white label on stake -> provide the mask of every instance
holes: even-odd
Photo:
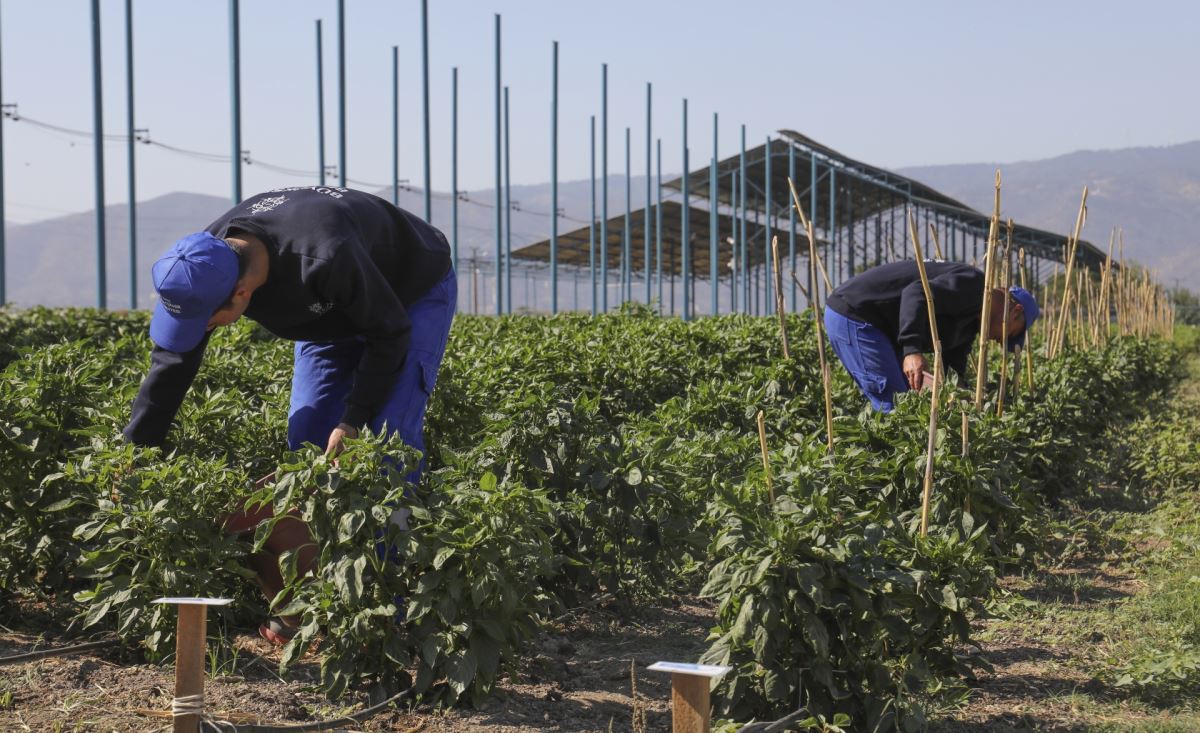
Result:
[[[164,597],[153,600],[152,603],[161,604],[190,605],[223,606],[232,603],[232,599],[197,597]]]
[[[719,678],[733,669],[729,666],[695,664],[660,661],[646,668],[651,671],[666,672],[676,674],[682,674],[713,678]]]

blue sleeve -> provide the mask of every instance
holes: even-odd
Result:
[[[137,445],[146,446],[162,446],[172,422],[199,369],[209,337],[207,333],[197,347],[186,353],[172,352],[157,346],[152,350],[150,371],[143,381],[132,407],[131,420],[123,431],[125,439]]]

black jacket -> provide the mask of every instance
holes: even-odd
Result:
[[[886,264],[868,270],[843,283],[828,296],[827,307],[846,317],[874,325],[888,337],[901,357],[933,350],[925,299],[916,261],[910,260]],[[984,289],[984,272],[964,263],[926,261],[926,269],[935,306],[937,324],[945,365],[963,377],[974,340],[979,331]]]
[[[265,243],[270,259],[267,281],[254,292],[245,314],[277,336],[291,340],[332,341],[362,337],[365,345],[342,421],[357,427],[369,421],[393,385],[407,353],[412,326],[405,307],[420,298],[451,269],[450,249],[442,233],[418,218],[369,193],[334,187],[296,187],[279,189],[249,197],[207,227],[207,231],[220,239],[236,232],[248,232]],[[127,439],[141,445],[160,445],[199,367],[208,340],[207,336],[195,350],[181,354],[154,347],[150,370],[133,405],[132,418],[123,432]]]

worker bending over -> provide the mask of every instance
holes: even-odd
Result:
[[[920,389],[930,368],[924,354],[933,351],[925,297],[916,261],[907,260],[874,267],[844,282],[826,298],[825,325],[835,353],[876,410],[892,412],[896,393]],[[979,330],[984,292],[984,273],[966,263],[927,261],[925,267],[933,300],[945,366],[964,378],[969,355]],[[1039,306],[1030,292],[1017,286],[1008,289],[1007,349],[1024,346],[1027,328],[1039,317]],[[1005,292],[994,287],[989,316],[991,338],[999,343],[1005,330]]]

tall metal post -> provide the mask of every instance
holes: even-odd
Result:
[[[556,314],[558,309],[558,274],[557,270],[558,240],[558,78],[558,42],[554,41],[552,47],[552,92],[551,115],[551,204],[550,275],[551,314]]]
[[[763,314],[769,314],[773,300],[774,281],[771,275],[771,266],[767,263],[772,263],[773,259],[771,247],[772,233],[772,192],[771,181],[772,177],[771,156],[771,140],[768,135],[764,152],[765,157],[764,166],[764,195],[765,201],[764,208],[765,216],[764,239],[764,285]]]
[[[743,311],[748,314],[751,312],[750,297],[749,260],[748,256],[746,214],[746,158],[745,127],[744,123],[741,127],[741,146],[739,160],[739,218],[737,222],[738,230],[737,240],[741,253],[741,269],[742,303]]]
[[[710,210],[709,224],[710,232],[710,257],[711,315],[718,315],[719,310],[718,227],[718,174],[717,170],[718,160],[718,135],[719,123],[718,112],[713,113],[713,149],[710,170],[709,190],[710,194],[709,200]]]
[[[596,125],[595,115],[591,115],[590,120],[591,145],[590,150],[590,174],[591,186],[590,190],[591,212],[589,223],[589,264],[591,288],[591,315],[596,316],[598,309],[597,274],[596,269]]]
[[[505,244],[504,268],[505,276],[505,309],[507,313],[512,314],[512,281],[511,216],[512,209],[511,192],[511,174],[509,110],[509,88],[506,84],[503,89],[503,98],[504,166],[504,192],[505,230],[504,234]]]
[[[6,226],[5,210],[3,136],[3,123],[4,119],[3,108],[0,106],[0,308],[7,302],[6,287],[6,238],[5,234]],[[2,91],[0,91],[0,103],[3,99]]]
[[[496,298],[495,307],[496,315],[503,314],[503,280],[502,276],[503,258],[503,209],[502,164],[501,112],[501,15],[495,14],[495,73],[494,86],[495,108],[495,250]]]
[[[647,81],[646,96],[646,202],[644,220],[644,275],[646,283],[645,294],[645,301],[648,306],[652,300],[651,277],[652,273],[651,264],[651,227],[650,222],[651,200],[651,131],[652,89],[651,84]]]
[[[683,318],[685,322],[691,320],[690,277],[690,234],[689,219],[690,199],[689,195],[688,124],[687,101],[685,97],[682,108],[682,157],[683,161],[682,182],[681,241],[681,265],[683,300]]]
[[[663,224],[662,203],[662,167],[661,163],[662,155],[661,138],[656,141],[656,196],[657,200],[655,209],[656,217],[656,251],[655,260],[657,288],[657,294],[660,314],[662,313],[663,303],[662,262],[662,228]]]
[[[97,250],[97,302],[100,309],[106,309],[106,259],[103,130],[102,88],[100,19],[99,0],[92,0],[91,5],[92,37],[94,136],[95,198]]]
[[[431,135],[430,116],[429,52],[428,29],[428,0],[422,0],[421,5],[422,66],[423,104],[423,129],[424,175],[423,179],[424,193],[424,217],[426,222],[432,222],[431,169],[430,139]]]
[[[398,131],[399,125],[399,109],[398,46],[392,46],[392,53],[392,181],[391,185],[392,195],[392,203],[398,207],[399,187],[399,135]]]
[[[337,6],[338,24],[338,88],[339,92],[338,107],[339,131],[339,160],[338,169],[339,187],[346,187],[347,174],[346,145],[346,91],[345,68],[345,23],[344,0],[338,0]]]
[[[606,313],[608,309],[608,174],[607,163],[608,159],[607,150],[607,63],[602,63],[601,138],[601,206],[600,239],[599,249],[600,253],[601,310]]]
[[[240,23],[239,0],[230,0],[229,8],[230,18],[230,69],[232,149],[232,200],[235,205],[242,200],[242,160],[240,98]]]
[[[622,301],[632,301],[632,276],[631,241],[631,128],[625,127],[625,170],[626,174],[625,189],[625,210],[623,234],[623,264],[622,281],[624,289],[622,293]]]
[[[739,256],[738,231],[738,218],[740,210],[738,204],[738,176],[731,172],[731,189],[730,193],[731,207],[731,262],[732,266],[730,291],[731,295],[731,313],[737,313],[741,283],[745,276]]]
[[[839,253],[838,242],[837,219],[836,199],[837,197],[836,169],[831,166],[829,173],[829,192],[830,197],[829,208],[829,240],[833,253]],[[841,281],[840,273],[834,267],[834,286],[838,285]]]
[[[817,224],[818,188],[818,170],[816,158],[810,147],[809,153],[810,157],[810,200],[809,215],[814,231],[814,237]],[[819,280],[816,276],[815,265],[808,268],[809,276],[808,282],[810,307],[814,307],[818,299]],[[819,244],[812,242],[813,249],[819,252]]]
[[[325,138],[323,71],[322,22],[319,18],[316,22],[316,66],[317,88],[317,115],[318,159],[318,182],[322,186],[326,184]]]
[[[456,270],[458,266],[458,160],[458,67],[452,67],[452,107],[451,130],[451,179],[452,196],[451,203],[452,235],[451,239],[452,247],[452,260]]]
[[[127,124],[128,146],[127,150],[129,234],[129,277],[130,309],[137,309],[137,240],[135,138],[133,62],[133,45],[132,0],[126,0],[125,7],[127,113]],[[0,284],[0,305],[4,303],[2,295],[3,288]]]
[[[796,244],[796,213],[795,206],[789,204],[789,262],[790,270],[794,273],[797,265]],[[796,180],[796,168],[795,145],[789,142],[788,171],[789,178],[794,184]],[[796,281],[792,278],[790,288],[790,311],[794,313],[797,309],[797,292]]]

